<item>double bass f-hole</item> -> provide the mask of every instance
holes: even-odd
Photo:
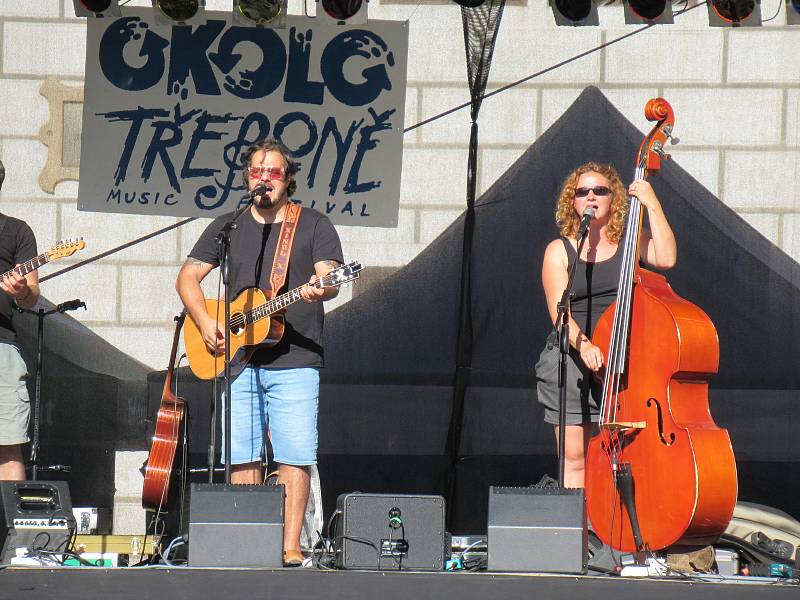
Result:
[[[657,417],[657,429],[659,438],[662,444],[666,446],[671,446],[675,441],[676,437],[674,432],[669,434],[668,436],[665,436],[664,431],[664,418],[661,405],[657,399],[651,396],[646,402],[646,406],[649,408],[655,406]]]

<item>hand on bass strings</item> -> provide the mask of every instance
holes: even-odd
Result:
[[[581,358],[586,366],[591,370],[597,372],[603,365],[603,354],[599,347],[587,340],[580,343],[579,350]]]

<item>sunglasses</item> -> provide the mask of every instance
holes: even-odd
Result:
[[[248,168],[248,173],[251,178],[276,180],[277,181],[283,181],[285,178],[285,171],[283,168],[273,167],[254,166]]]
[[[576,198],[580,198],[588,196],[590,192],[593,192],[595,196],[606,196],[610,194],[610,189],[605,186],[598,186],[590,188],[584,187],[576,188],[574,194]]]

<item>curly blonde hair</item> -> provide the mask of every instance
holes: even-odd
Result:
[[[580,218],[576,213],[574,207],[574,196],[580,175],[591,172],[598,173],[608,180],[611,193],[610,217],[606,230],[606,235],[611,242],[618,243],[623,233],[628,209],[627,192],[616,169],[611,165],[588,162],[573,170],[565,179],[557,203],[555,217],[561,236],[571,239],[576,237],[580,226]]]

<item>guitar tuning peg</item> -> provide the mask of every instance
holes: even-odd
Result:
[[[670,135],[668,136],[671,145],[676,145],[680,143],[680,138]]]

